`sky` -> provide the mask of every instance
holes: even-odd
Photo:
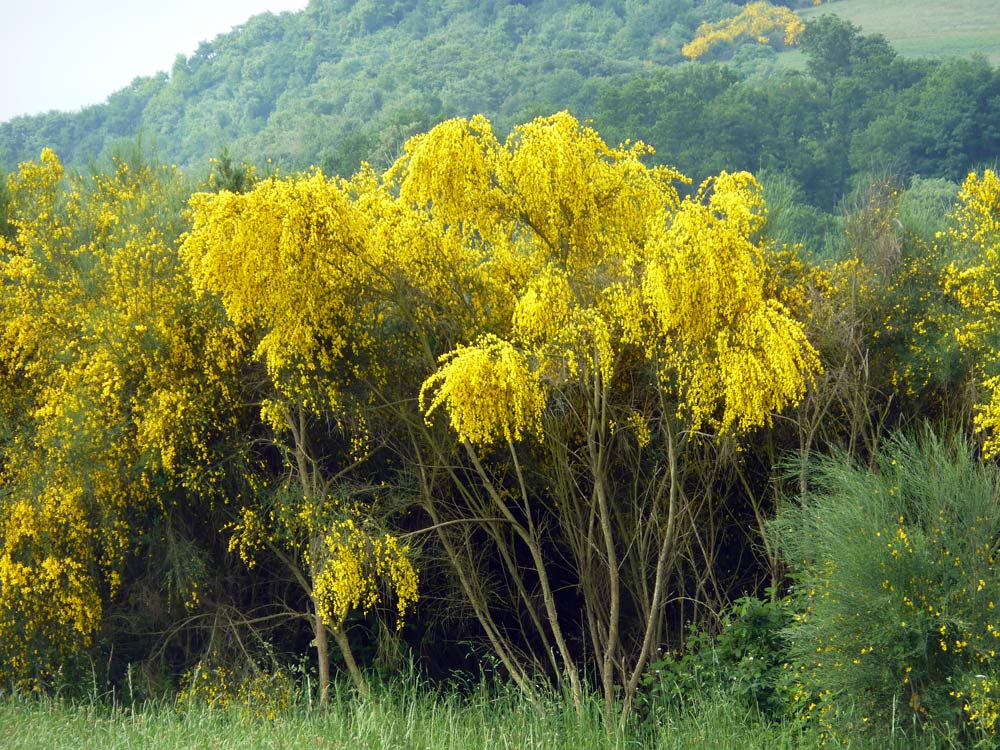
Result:
[[[22,114],[36,114],[52,110],[75,111],[87,105],[102,103],[111,94],[131,83],[137,77],[171,70],[177,54],[191,55],[202,41],[210,40],[259,13],[301,10],[308,4],[307,0],[0,0],[0,123]]]

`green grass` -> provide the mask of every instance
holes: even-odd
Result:
[[[822,14],[832,13],[858,26],[867,34],[881,33],[899,53],[907,56],[940,58],[954,56],[967,57],[981,53],[994,65],[1000,64],[1000,10],[996,0],[834,0],[820,6],[799,11],[804,20],[810,20]],[[782,55],[799,56],[800,52],[792,51]]]
[[[374,699],[362,700],[342,686],[335,694],[330,709],[322,713],[299,708],[275,720],[253,719],[239,713],[199,710],[178,711],[173,705],[146,706],[135,710],[109,707],[100,703],[71,703],[58,700],[10,697],[0,700],[0,747],[10,750],[235,750],[244,748],[294,750],[451,750],[501,749],[632,750],[647,748],[654,750],[805,750],[819,746],[817,740],[791,724],[771,723],[741,709],[725,696],[695,697],[684,711],[667,712],[656,722],[609,732],[602,727],[598,702],[590,704],[584,717],[578,718],[569,704],[552,697],[542,712],[531,708],[515,691],[478,689],[441,692],[409,681],[377,690]],[[860,750],[901,750],[914,747],[932,749],[938,747],[934,742],[918,746],[884,731],[865,741],[843,745]]]

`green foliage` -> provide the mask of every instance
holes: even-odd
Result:
[[[860,18],[850,0],[830,6],[839,15],[812,16],[803,40],[806,73],[782,70],[771,47],[743,46],[723,74],[684,64],[680,49],[700,25],[736,15],[746,3],[645,0],[606,3],[554,0],[535,2],[342,2],[317,0],[301,13],[264,14],[178,58],[170,73],[137,79],[103,103],[74,114],[52,113],[0,123],[0,148],[9,168],[51,146],[67,165],[80,167],[108,152],[117,141],[142,135],[156,144],[163,158],[199,172],[225,146],[295,171],[317,164],[329,173],[351,174],[363,159],[382,169],[393,162],[407,138],[449,117],[484,113],[505,133],[518,121],[568,108],[583,119],[593,117],[607,136],[641,138],[697,183],[717,172],[767,169],[791,175],[812,205],[830,213],[861,174],[877,166],[959,181],[970,168],[1000,152],[1000,133],[997,129],[998,75],[984,59],[933,61],[904,59],[881,36],[865,33],[840,15],[880,30],[888,25],[876,10]],[[911,21],[895,4],[883,14],[896,13],[890,29]],[[784,2],[783,6],[809,6],[809,2]]]
[[[908,187],[902,197],[899,208],[899,219],[906,231],[926,244],[932,242],[937,234],[947,227],[947,217],[958,198],[959,184],[944,178],[922,178],[915,175],[911,179]]]
[[[982,466],[962,439],[939,439],[928,430],[918,438],[895,436],[872,460],[871,467],[859,465],[842,454],[814,459],[810,475],[812,490],[801,502],[785,505],[772,525],[795,581],[793,596],[798,614],[786,632],[798,692],[791,697],[804,720],[832,736],[846,738],[849,717],[860,734],[881,732],[888,723],[912,726],[912,722],[971,737],[992,737],[997,728],[996,681],[1000,632],[996,626],[995,606],[1000,599],[1000,573],[994,564],[1000,521],[996,468]]]
[[[762,172],[758,176],[764,188],[764,195],[768,210],[767,222],[764,229],[768,237],[780,245],[800,245],[812,252],[817,257],[830,258],[835,251],[834,244],[843,233],[842,221],[837,217],[810,204],[801,188],[793,178],[783,173]]]
[[[854,72],[870,75],[885,74],[896,54],[881,35],[864,36],[858,27],[834,15],[824,15],[807,25],[799,43],[807,59],[806,67],[813,78],[822,84],[827,91],[831,93],[838,79],[848,78]]]
[[[802,191],[805,204],[830,212],[874,169],[933,178],[961,179],[968,170],[1000,151],[1000,132],[990,124],[996,120],[1000,74],[982,59],[935,62],[900,58],[882,36],[862,34],[861,29],[832,15],[810,22],[801,38],[807,73],[771,70],[763,59],[753,67],[743,58],[724,68],[711,64],[658,68],[601,90],[597,102],[597,122],[613,135],[639,137],[654,146],[665,160],[698,179],[721,169],[746,169],[787,175]]]
[[[726,696],[746,710],[774,718],[785,714],[789,676],[785,666],[787,658],[786,628],[791,624],[793,615],[791,601],[787,599],[764,600],[753,597],[742,597],[733,603],[722,619],[721,629],[717,636],[695,628],[689,635],[682,650],[665,654],[651,665],[643,680],[643,690],[637,703],[647,719],[658,721],[679,707],[691,708],[704,695],[717,693]]]
[[[844,423],[867,423],[846,442],[831,438],[834,445],[863,445],[873,451],[887,428],[912,425],[913,420],[928,420],[957,431],[969,426],[973,403],[968,385],[972,374],[972,360],[957,343],[953,331],[963,318],[957,304],[947,295],[940,281],[952,257],[935,244],[929,244],[905,225],[900,217],[910,221],[918,197],[908,197],[890,174],[871,174],[846,200],[842,212],[843,235],[833,235],[837,260],[819,273],[818,285],[825,290],[814,308],[816,327],[812,334],[821,341],[829,374],[844,378],[835,388],[848,396],[837,410]]]
[[[947,60],[925,71],[905,85],[896,96],[882,99],[878,107],[852,139],[850,159],[856,170],[871,164],[887,164],[926,176],[944,177],[955,182],[963,179],[969,170],[994,157],[1000,148],[1000,132],[992,124],[1000,86],[1000,75],[983,58]]]
[[[255,167],[244,162],[237,165],[227,147],[222,149],[218,157],[211,159],[212,168],[208,182],[211,189],[219,191],[227,191],[235,193],[243,193],[249,191],[257,181]]]

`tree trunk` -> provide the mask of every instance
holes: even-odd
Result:
[[[329,703],[329,684],[330,680],[329,663],[329,650],[326,629],[314,601],[315,613],[313,619],[313,624],[317,656],[319,688],[319,707],[325,710]]]
[[[361,695],[366,698],[370,696],[370,690],[365,679],[354,658],[346,633],[341,625],[332,629],[334,639],[340,650],[349,674],[353,683]]]
[[[319,705],[321,709],[325,709],[329,706],[330,678],[330,662],[328,632],[327,627],[322,621],[317,609],[316,613],[312,619],[317,653],[318,676],[319,686]],[[340,651],[353,684],[363,697],[370,697],[370,689],[354,657],[347,637],[342,627],[331,628],[334,639]]]

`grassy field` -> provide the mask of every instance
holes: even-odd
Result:
[[[909,56],[937,57],[983,55],[994,65],[1000,64],[1000,4],[995,0],[834,0],[818,7],[801,10],[800,14],[806,21],[826,13],[834,13],[862,28],[865,33],[878,33],[883,35],[899,53]],[[799,55],[798,51],[784,54]]]
[[[658,721],[607,731],[602,725],[596,700],[579,719],[569,704],[554,698],[539,712],[512,691],[479,689],[441,692],[410,683],[378,690],[374,699],[361,700],[342,687],[325,713],[297,708],[273,720],[254,718],[238,712],[209,711],[203,707],[181,711],[172,705],[147,705],[139,709],[111,708],[99,702],[71,704],[51,699],[0,698],[0,747],[10,750],[119,750],[224,750],[274,748],[284,750],[469,750],[503,748],[522,750],[620,750],[646,748],[657,750],[807,750],[821,746],[818,739],[793,724],[768,723],[724,696],[706,696],[693,700],[686,709],[665,713]],[[948,746],[932,738],[915,745],[900,733],[885,731],[841,743],[832,740],[824,748],[850,747],[856,750],[934,750]]]

